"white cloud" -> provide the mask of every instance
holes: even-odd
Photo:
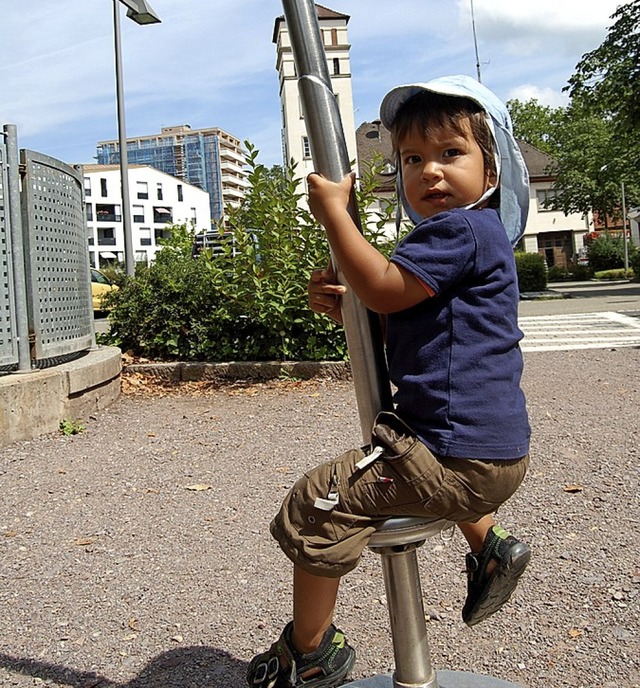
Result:
[[[536,100],[542,105],[554,108],[567,106],[569,100],[567,94],[556,91],[550,88],[543,88],[530,84],[524,84],[510,90],[506,100],[516,99],[525,102],[532,100]]]
[[[267,164],[280,162],[280,112],[272,35],[275,18],[283,14],[281,0],[149,0],[163,23],[148,27],[136,25],[121,13],[127,130],[131,135],[149,134],[171,124],[188,123],[195,127],[219,126],[242,139],[250,138],[268,157]],[[69,160],[92,159],[97,141],[116,137],[112,0],[30,0],[22,3],[4,3],[0,25],[0,123],[16,122],[22,145],[33,146]],[[470,15],[470,0],[447,2],[440,0],[329,0],[321,3],[351,16],[349,27],[356,122],[374,119],[384,92],[398,83],[422,81],[447,73],[476,74]],[[604,37],[617,0],[588,3],[579,0],[474,0],[483,81],[503,99],[531,94],[546,104],[558,104],[561,92],[582,54],[598,46]]]

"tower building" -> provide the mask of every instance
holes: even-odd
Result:
[[[283,160],[286,164],[291,161],[297,164],[296,173],[304,179],[313,169],[311,152],[298,91],[297,77],[288,30],[284,16],[279,16],[275,22],[273,37],[277,53],[276,65],[279,75],[279,83],[282,114],[282,132]],[[354,114],[351,77],[350,56],[350,46],[347,33],[347,25],[350,17],[320,5],[315,4],[317,12],[333,90],[337,98],[350,160],[357,160]]]

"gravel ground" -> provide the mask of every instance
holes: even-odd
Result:
[[[233,688],[242,686],[248,659],[269,645],[289,616],[291,567],[268,534],[268,521],[300,470],[360,443],[354,397],[350,383],[314,381],[210,388],[203,384],[183,384],[179,392],[144,384],[95,418],[87,419],[87,430],[75,436],[52,434],[0,450],[0,604],[0,686],[72,686],[80,688]],[[511,604],[486,623],[469,630],[458,616],[465,592],[462,538],[429,540],[419,554],[434,666],[487,674],[530,688],[638,688],[640,684],[640,560],[638,555],[640,426],[640,350],[624,349],[527,354],[525,383],[534,431],[531,469],[522,488],[501,511],[500,521],[532,545],[535,556]],[[360,652],[354,678],[390,671],[392,660],[379,558],[367,551],[360,567],[344,581],[336,619]]]

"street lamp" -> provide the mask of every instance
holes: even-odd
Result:
[[[625,277],[628,270],[629,270],[629,253],[628,249],[627,226],[627,212],[626,205],[625,188],[624,181],[621,181],[622,210],[623,212],[623,235],[624,257],[624,261]]]
[[[161,21],[145,0],[113,0],[116,86],[119,152],[121,179],[122,213],[123,222],[125,266],[126,274],[130,276],[134,275],[135,267],[131,222],[128,175],[128,158],[126,140],[126,131],[123,86],[121,40],[120,23],[120,2],[128,8],[127,17],[141,25],[157,23]]]
[[[625,186],[624,181],[621,181],[621,195],[623,219],[623,229],[622,233],[623,237],[624,266],[625,274],[629,269],[629,253],[628,248],[627,225],[627,216],[626,205]],[[600,167],[600,171],[606,171],[608,167],[608,163]]]

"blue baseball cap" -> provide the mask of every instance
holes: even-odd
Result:
[[[499,213],[511,244],[515,245],[524,233],[529,207],[529,176],[523,157],[513,135],[512,122],[506,106],[488,89],[472,77],[460,75],[437,78],[425,83],[418,83],[399,86],[393,89],[384,97],[380,109],[380,118],[386,129],[391,129],[395,118],[402,105],[413,96],[423,91],[455,97],[464,97],[476,103],[487,115],[487,120],[495,142],[498,179],[500,194]],[[398,192],[405,210],[413,222],[417,223],[423,219],[409,207],[400,182]]]

